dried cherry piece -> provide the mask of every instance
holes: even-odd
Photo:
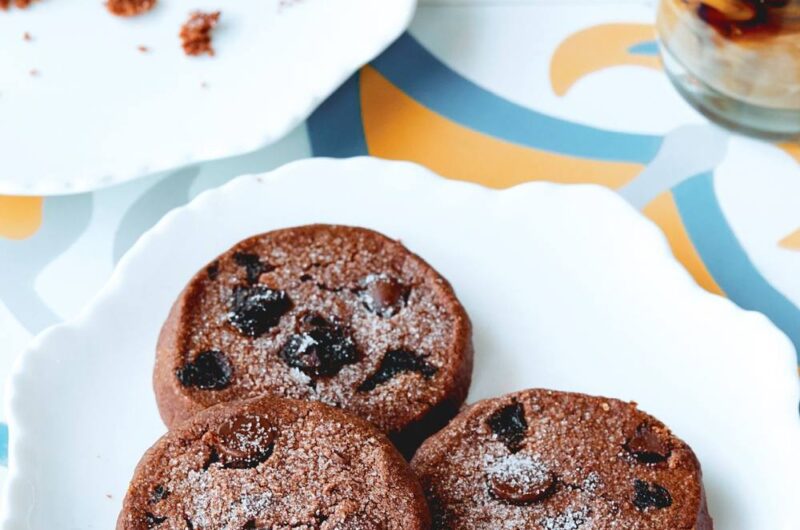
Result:
[[[496,437],[503,442],[512,453],[518,451],[525,436],[528,426],[525,416],[523,407],[519,402],[515,402],[502,408],[493,413],[487,420],[489,426]]]
[[[224,354],[216,350],[202,351],[192,362],[188,362],[177,370],[176,374],[179,381],[184,387],[193,387],[204,390],[220,390],[225,388],[230,384],[233,373],[232,365]]]
[[[228,315],[229,322],[244,335],[254,338],[259,337],[277,325],[282,317],[292,308],[292,301],[284,291],[270,289],[265,286],[259,285],[250,288],[238,287],[234,290],[233,297]]]
[[[624,448],[639,462],[649,464],[653,464],[666,461],[671,453],[670,447],[648,423],[644,422],[637,427],[632,435],[627,441]]]
[[[353,364],[358,361],[358,354],[356,346],[347,328],[330,322],[316,314],[308,314],[300,319],[300,332],[290,337],[283,347],[280,353],[282,359],[291,367],[298,368],[310,377],[327,377],[336,375],[346,365]]]
[[[376,372],[367,378],[358,388],[358,392],[368,392],[374,389],[379,385],[388,381],[400,373],[407,372],[413,372],[421,375],[428,380],[438,371],[438,368],[429,363],[421,356],[406,350],[393,350],[386,353],[381,362]]]
[[[531,456],[517,453],[505,457],[492,462],[488,469],[488,482],[491,493],[496,499],[513,504],[530,504],[544,500],[554,493],[557,485],[557,476],[539,460]]]
[[[634,493],[633,504],[641,510],[645,510],[649,508],[663,509],[672,505],[672,499],[668,490],[659,484],[653,483],[649,483],[637,479],[634,483]]]
[[[384,275],[370,275],[362,282],[363,288],[359,292],[359,296],[365,308],[374,313],[382,317],[390,317],[398,313],[404,306],[408,296],[409,288],[402,284],[397,279]]]

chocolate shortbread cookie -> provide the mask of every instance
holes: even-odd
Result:
[[[259,398],[206,409],[188,422],[163,436],[143,457],[136,469],[117,522],[117,530],[245,530],[290,528],[312,530],[426,530],[430,528],[430,517],[421,488],[406,462],[385,436],[367,422],[341,411],[319,403],[273,398]]]
[[[321,401],[348,410],[368,420],[387,433],[405,454],[410,454],[423,439],[443,426],[458,410],[467,395],[472,367],[471,325],[448,282],[420,258],[407,250],[403,245],[371,230],[342,226],[316,225],[274,231],[242,241],[199,272],[176,301],[158,342],[154,384],[161,415],[169,427],[216,403],[268,394],[278,396]]]
[[[423,444],[412,459],[412,467],[423,484],[437,530],[478,530],[506,528],[540,530],[646,530],[711,530],[713,526],[706,505],[699,464],[691,449],[658,420],[638,410],[636,404],[598,397],[542,390],[530,390],[480,402],[467,408],[444,429]]]

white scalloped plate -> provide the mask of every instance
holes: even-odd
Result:
[[[796,530],[800,467],[800,428],[795,353],[788,340],[761,315],[742,311],[727,300],[702,292],[673,258],[661,233],[612,192],[592,186],[563,187],[531,182],[502,192],[442,179],[415,165],[362,158],[341,161],[322,159],[296,162],[267,175],[242,177],[169,214],[127,254],[102,292],[76,321],[49,330],[35,340],[15,370],[7,401],[10,430],[10,492],[4,530],[112,528],[132,470],[145,449],[163,432],[150,384],[156,336],[174,298],[195,271],[241,238],[267,230],[312,222],[332,222],[368,226],[403,240],[450,279],[474,321],[477,354],[471,400],[534,386],[581,391],[639,401],[643,409],[659,416],[694,447],[703,465],[710,506],[720,530]]]
[[[130,19],[111,16],[100,1],[72,1],[40,0],[26,10],[11,9],[0,16],[0,194],[48,195],[87,191],[189,163],[253,151],[283,137],[356,70],[386,48],[409,25],[417,0],[248,0],[187,2],[160,0],[152,12]],[[181,25],[191,9],[223,10],[219,26],[214,33],[215,57],[188,58],[183,54],[177,34]],[[29,42],[22,38],[26,31],[33,37]],[[137,48],[142,45],[151,50],[144,54]]]

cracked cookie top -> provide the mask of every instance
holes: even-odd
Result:
[[[699,464],[691,449],[658,420],[638,410],[636,404],[598,397],[542,390],[530,390],[480,402],[464,410],[443,430],[425,442],[412,460],[412,467],[420,478],[432,511],[435,530],[464,530],[494,528],[551,530],[674,529],[711,530],[712,524],[706,508]]]
[[[430,527],[428,510],[420,487],[405,461],[384,435],[364,421],[322,404],[272,398],[261,398],[232,404],[224,404],[203,411],[190,421],[162,437],[145,455],[137,467],[118,520],[117,530],[231,530],[292,528],[307,530],[426,530]]]
[[[372,422],[391,437],[407,455],[427,436],[443,425],[457,411],[466,396],[473,366],[470,321],[448,282],[429,265],[398,242],[370,230],[343,226],[313,225],[269,232],[241,242],[202,269],[191,281],[176,302],[159,338],[154,379],[159,407],[168,427],[213,404],[266,394],[319,401],[348,410]]]

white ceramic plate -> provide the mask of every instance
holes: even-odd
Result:
[[[800,424],[797,413],[799,393],[793,347],[762,315],[742,311],[729,302],[700,290],[673,258],[661,233],[612,192],[591,186],[565,187],[534,182],[501,192],[440,178],[417,166],[364,158],[341,161],[319,159],[294,163],[267,175],[242,177],[169,214],[124,257],[106,288],[78,319],[42,334],[21,358],[6,399],[10,424],[10,489],[4,530],[112,528],[129,479],[141,454],[163,432],[150,384],[158,331],[175,297],[195,271],[241,238],[267,230],[314,222],[336,222],[370,227],[401,239],[449,278],[474,321],[477,354],[471,400],[535,386],[581,391],[639,401],[643,409],[660,417],[695,448],[703,465],[711,509],[720,530],[796,530],[800,467]]]
[[[0,194],[61,194],[90,190],[184,164],[251,151],[279,139],[299,123],[359,67],[387,47],[409,24],[417,0],[248,0],[188,2],[160,0],[152,12],[130,19],[111,16],[100,1],[39,1],[26,10],[0,12]],[[177,35],[190,10],[223,10],[219,26],[214,33],[215,57],[188,58],[183,52]],[[151,50],[146,54],[138,50],[140,44]],[[29,42],[22,38],[26,31],[33,37]]]

